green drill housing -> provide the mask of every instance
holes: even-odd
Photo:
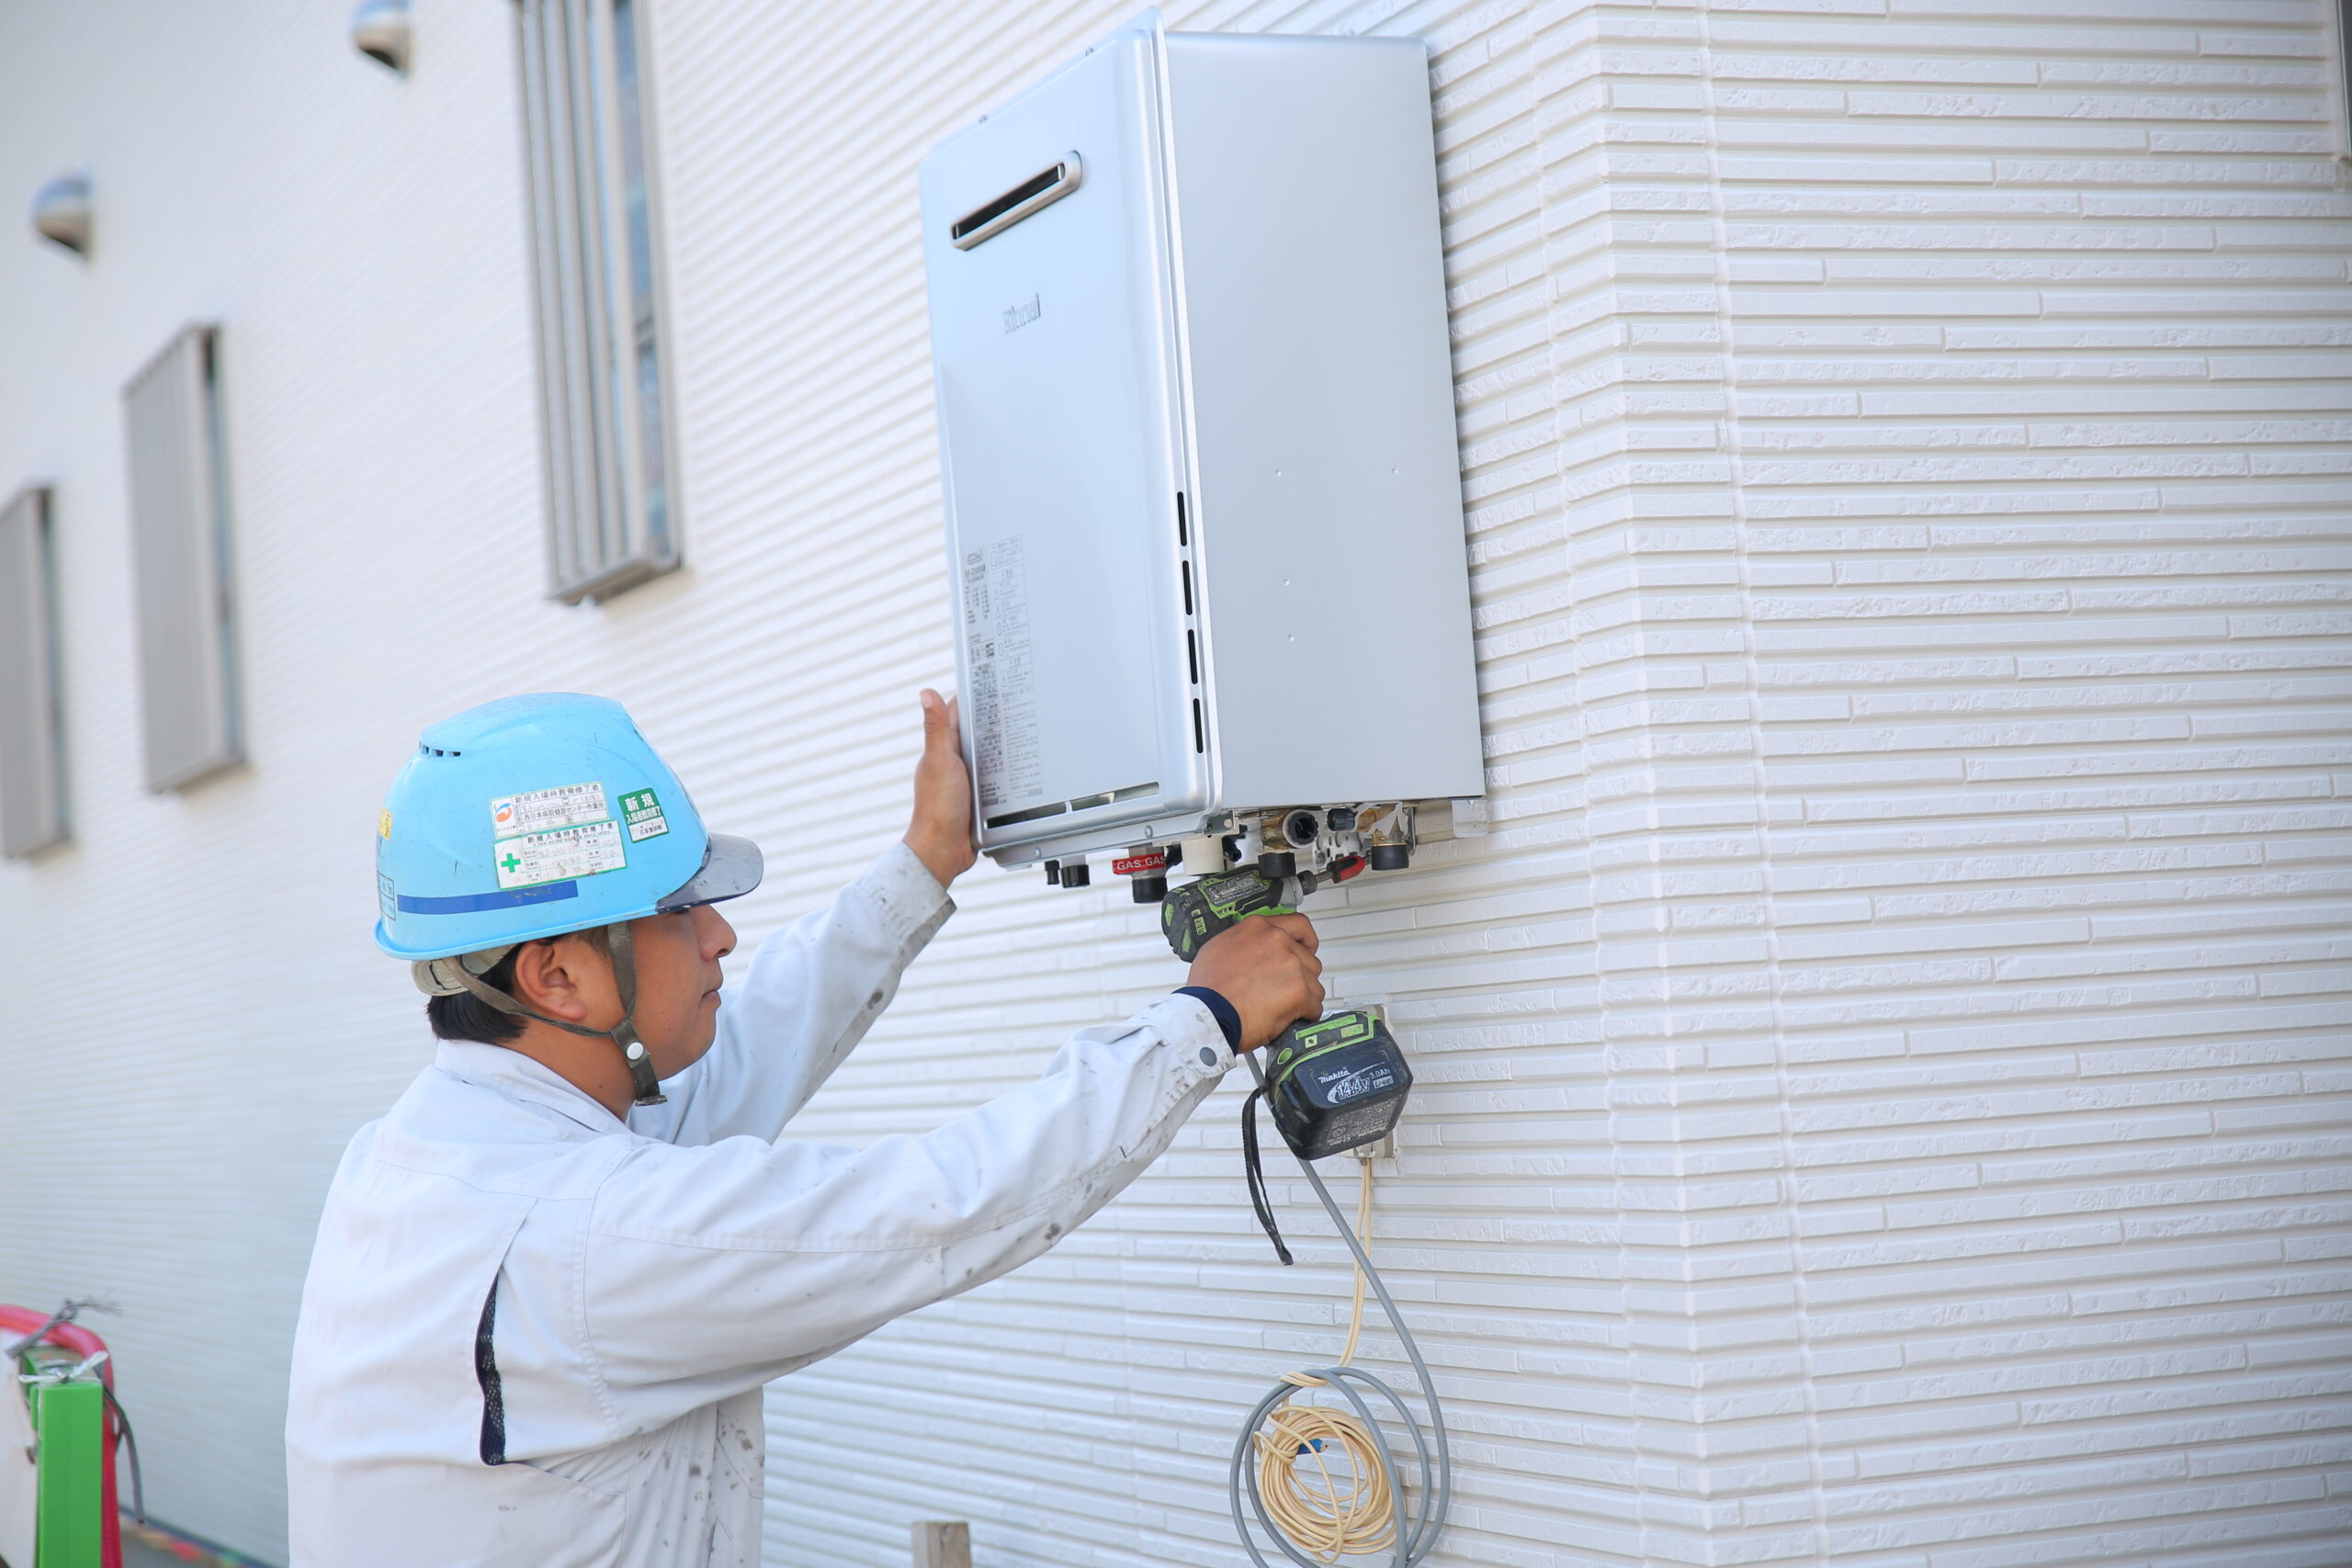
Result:
[[[1162,931],[1177,958],[1189,964],[1210,940],[1251,915],[1294,913],[1302,894],[1299,877],[1269,879],[1252,868],[1187,883],[1169,893],[1161,906]]]

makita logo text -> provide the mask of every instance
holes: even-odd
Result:
[[[1368,1066],[1352,1069],[1341,1069],[1317,1075],[1317,1083],[1324,1089],[1327,1099],[1334,1105],[1374,1090],[1390,1087],[1395,1079],[1385,1064],[1374,1064]]]
[[[1028,302],[1009,307],[1002,313],[1004,331],[1009,333],[1039,319],[1041,312],[1041,298],[1034,294]]]

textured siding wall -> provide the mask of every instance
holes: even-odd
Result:
[[[1485,7],[1209,12],[1186,23],[1422,31],[1436,50],[1497,830],[1328,902],[1329,958],[1346,995],[1392,1003],[1423,1076],[1400,1165],[1385,1172],[1379,1235],[1446,1379],[1466,1475],[1450,1561],[2258,1562],[2343,1560],[2342,1131],[2343,807],[2345,368],[2344,223],[2317,7],[2013,5],[1803,11]],[[1229,1562],[1221,1460],[1237,1411],[1278,1371],[1337,1346],[1335,1247],[1293,1277],[1272,1269],[1237,1201],[1232,1106],[1219,1100],[1154,1178],[1061,1255],[778,1387],[777,1545],[796,1561],[882,1562],[908,1514],[967,1515],[999,1561]],[[1167,965],[1116,891],[990,910],[942,938],[935,970],[810,1120],[840,1136],[921,1124],[960,1100],[956,1022],[985,1021],[1036,1053],[1102,990],[1165,984]],[[1107,6],[1004,53],[1005,14],[973,17],[923,51],[987,63],[952,86],[958,120],[1115,18]],[[867,82],[907,71],[907,36],[877,27],[814,51],[818,78]],[[759,47],[717,17],[670,64]],[[1016,939],[1069,1002],[1041,1010],[1041,976],[1003,967]]]
[[[351,51],[345,7],[289,1],[212,6],[63,1],[0,6],[0,472],[52,482],[73,843],[0,871],[0,1300],[51,1305],[67,1295],[112,1297],[125,1314],[90,1321],[113,1347],[158,1517],[284,1562],[282,1429],[287,1355],[319,1200],[349,1132],[386,1105],[429,1055],[405,976],[372,953],[353,893],[370,874],[357,823],[431,713],[509,683],[586,683],[577,622],[538,604],[540,555],[515,118],[501,7],[424,0],[417,73],[404,84]],[[249,766],[167,796],[142,788],[139,660],[122,389],[184,325],[219,321]],[[41,179],[87,160],[97,193],[96,242],[85,265],[32,238],[21,205]]]
[[[2339,1560],[2346,1550],[2342,1414],[2343,858],[2345,471],[2344,230],[2310,8],[1954,4],[1804,19],[1743,11],[1577,20],[1561,29],[1564,125],[1547,184],[1549,407],[1469,412],[1494,633],[1575,638],[1570,658],[1515,651],[1488,678],[1504,702],[1572,694],[1581,728],[1603,1058],[1634,1387],[1629,1450],[1674,1484],[1630,1508],[1655,1556],[1918,1562]],[[1559,485],[1571,579],[1554,611],[1545,483]],[[1546,475],[1504,446],[1541,431]]]
[[[1461,1471],[1449,1565],[1812,1562],[1874,1568],[2340,1563],[2352,1554],[2346,927],[2347,221],[2323,7],[2278,0],[1788,5],[1174,6],[1175,26],[1422,34],[1434,51],[1494,827],[1317,903],[1338,993],[1389,1003],[1423,1083],[1381,1188],[1374,1246],[1446,1388]],[[506,690],[574,686],[628,701],[717,820],[769,846],[771,884],[739,909],[748,937],[819,901],[897,827],[913,688],[950,671],[912,166],[929,144],[1126,18],[1125,6],[657,6],[653,64],[670,242],[687,570],[592,611],[545,605],[511,35],[502,6],[423,0],[415,73],[400,82],[351,54],[338,8],[267,3],[196,12],[159,1],[0,9],[0,196],[87,158],[98,178],[98,249],[88,266],[0,234],[0,486],[55,484],[76,845],[0,869],[0,1299],[105,1292],[161,1516],[269,1556],[283,1551],[276,1438],[297,1287],[334,1155],[429,1055],[406,979],[365,944],[374,806],[424,721]],[[1346,1280],[1300,1186],[1277,1183],[1303,1264],[1277,1270],[1240,1195],[1234,1089],[1117,1204],[1041,1262],[780,1383],[772,1393],[772,1562],[903,1563],[910,1517],[969,1517],[983,1564],[1231,1564],[1223,1454],[1260,1388],[1338,1347]],[[1066,895],[983,866],[874,1039],[808,1111],[801,1134],[854,1139],[929,1123],[1032,1073],[1060,1036],[1176,983],[1180,973],[1119,886]],[[180,324],[220,321],[253,765],[177,798],[141,790],[119,389]]]

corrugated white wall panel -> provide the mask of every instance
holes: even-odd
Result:
[[[67,1294],[112,1296],[125,1315],[92,1320],[115,1348],[160,1517],[283,1561],[282,1426],[287,1351],[317,1205],[342,1144],[427,1059],[406,981],[355,938],[350,890],[369,870],[351,818],[431,714],[507,683],[526,659],[550,682],[584,679],[560,641],[566,620],[537,604],[541,569],[513,105],[502,9],[425,0],[417,73],[404,84],[352,53],[343,8],[295,4],[9,6],[0,17],[0,186],[17,205],[44,177],[86,161],[98,191],[98,237],[86,265],[32,239],[16,206],[0,236],[0,471],[47,476],[54,485],[65,715],[77,839],[0,877],[0,993],[8,997],[0,1166],[0,1298],[50,1304]],[[170,796],[143,789],[122,389],[183,325],[220,321],[249,766]]]
[[[2287,0],[1803,5],[1175,6],[1175,26],[1420,33],[1433,48],[1494,829],[1317,903],[1339,994],[1389,1002],[1423,1083],[1381,1190],[1376,1247],[1448,1392],[1462,1488],[1446,1563],[2272,1564],[2344,1561],[2346,1457],[2346,195],[2332,146],[2325,12]],[[340,1145],[429,1052],[405,978],[367,947],[368,822],[421,723],[501,691],[572,685],[628,701],[717,820],[770,847],[771,884],[738,908],[747,936],[819,901],[898,826],[915,686],[951,670],[912,173],[927,146],[1126,18],[1117,5],[654,7],[687,570],[590,611],[545,604],[512,36],[504,7],[423,0],[415,74],[399,82],[350,53],[338,15],[308,7],[17,6],[0,16],[0,191],[89,159],[100,191],[96,259],[0,244],[0,480],[55,483],[77,843],[0,873],[7,1130],[0,1162],[0,1297],[106,1290],[162,1516],[266,1555],[283,1551],[276,1449],[287,1340],[317,1201]],[[1303,1266],[1277,1270],[1241,1200],[1233,1090],[1124,1199],[1036,1266],[889,1329],[772,1392],[771,1562],[904,1562],[910,1517],[968,1517],[989,1563],[1232,1563],[1222,1456],[1261,1385],[1337,1348],[1345,1279],[1297,1184],[1277,1183]],[[173,800],[140,790],[118,391],[179,324],[221,321],[254,762]],[[800,1134],[856,1139],[927,1124],[1032,1073],[1059,1037],[1180,977],[1119,886],[1067,895],[983,867],[870,1043],[809,1110]]]

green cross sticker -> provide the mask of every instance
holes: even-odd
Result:
[[[521,863],[517,857],[510,851],[500,863],[510,874],[519,869]]]

